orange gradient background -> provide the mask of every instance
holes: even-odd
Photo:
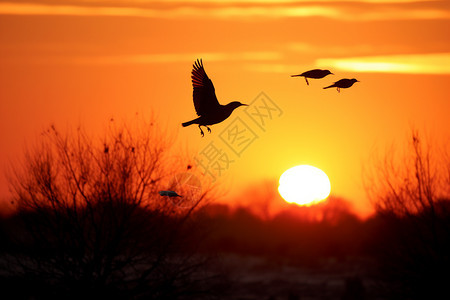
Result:
[[[412,126],[420,129],[435,140],[448,141],[450,130],[449,112],[450,60],[450,1],[310,1],[157,1],[109,0],[103,1],[37,0],[31,1],[0,1],[0,199],[7,202],[8,190],[4,173],[9,163],[19,157],[26,145],[32,144],[50,123],[64,129],[81,124],[94,133],[101,133],[110,118],[127,121],[138,114],[144,118],[156,115],[162,126],[176,135],[176,144],[193,156],[218,137],[228,122],[212,126],[212,133],[201,138],[196,126],[181,128],[180,123],[194,118],[190,72],[195,59],[202,58],[207,73],[214,83],[219,101],[223,104],[236,100],[248,104],[261,92],[267,94],[283,111],[282,115],[268,123],[265,132],[259,131],[258,137],[218,180],[230,192],[219,201],[231,203],[243,197],[262,182],[276,182],[284,171],[296,165],[306,164],[321,168],[331,180],[331,194],[349,200],[358,213],[365,215],[371,211],[361,180],[361,171],[376,148],[383,150],[390,144],[402,145]],[[303,79],[289,76],[314,68],[328,68],[335,74],[320,80],[311,79],[309,87]],[[341,78],[356,78],[361,82],[339,93],[321,88]],[[243,109],[237,109],[228,121],[243,114]]]

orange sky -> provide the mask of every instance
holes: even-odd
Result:
[[[177,142],[193,155],[200,152],[212,142],[223,149],[234,161],[218,180],[235,193],[241,193],[249,186],[264,180],[277,180],[283,171],[298,164],[311,164],[325,171],[331,179],[332,194],[351,200],[358,210],[366,212],[369,208],[361,181],[361,169],[376,148],[382,150],[393,142],[401,145],[412,126],[425,131],[436,140],[448,140],[450,131],[448,88],[450,84],[450,1],[375,0],[359,1],[265,1],[261,0],[233,1],[71,0],[0,1],[0,169],[3,173],[8,162],[21,153],[25,144],[38,136],[39,132],[52,122],[63,128],[81,123],[94,131],[102,129],[110,118],[129,119],[137,113],[148,118],[153,111],[169,130],[177,132]],[[240,107],[227,122],[212,127],[213,133],[201,138],[195,126],[181,128],[180,123],[195,118],[190,77],[192,64],[196,58],[202,58],[207,73],[214,83],[218,99],[222,104],[235,100],[250,104],[262,91],[281,109],[282,114],[269,119],[263,129],[257,126]],[[238,116],[259,137],[238,156],[223,144],[220,135]],[[288,76],[317,67],[329,68],[336,74],[306,85],[303,79]],[[362,82],[338,94],[335,89],[323,90],[325,86],[343,77],[356,78]],[[8,197],[4,174],[0,178],[0,199]]]

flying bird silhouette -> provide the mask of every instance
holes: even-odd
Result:
[[[247,104],[243,104],[237,101],[230,102],[226,105],[221,105],[218,101],[215,92],[214,85],[205,72],[202,61],[197,59],[194,63],[192,71],[193,99],[194,105],[196,112],[199,117],[190,121],[182,123],[182,126],[185,127],[194,124],[198,124],[202,138],[205,134],[200,127],[204,125],[211,134],[211,129],[207,126],[219,123],[227,119],[236,108],[243,105],[247,106]]]
[[[159,193],[161,196],[176,197],[183,197],[179,195],[174,191],[159,191]]]
[[[343,88],[348,88],[352,86],[355,82],[359,82],[357,79],[353,78],[354,79],[342,79],[329,86],[323,88],[325,89],[332,88],[332,87],[336,87],[338,92],[340,92],[340,89]]]
[[[316,69],[312,69],[314,70],[310,70],[297,75],[291,75],[291,77],[304,77],[306,81],[307,85],[309,85],[308,78],[319,79],[323,78],[329,74],[334,75],[333,73],[328,70]]]

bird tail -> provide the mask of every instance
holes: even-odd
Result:
[[[185,122],[181,124],[183,127],[184,127],[194,124],[196,120],[190,120],[192,121]]]

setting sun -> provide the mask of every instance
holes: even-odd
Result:
[[[331,189],[330,182],[327,175],[321,170],[315,167],[308,165],[300,165],[291,168],[284,172],[280,177],[278,191],[285,201],[291,203],[295,203],[299,205],[305,205],[309,206],[327,198]]]

